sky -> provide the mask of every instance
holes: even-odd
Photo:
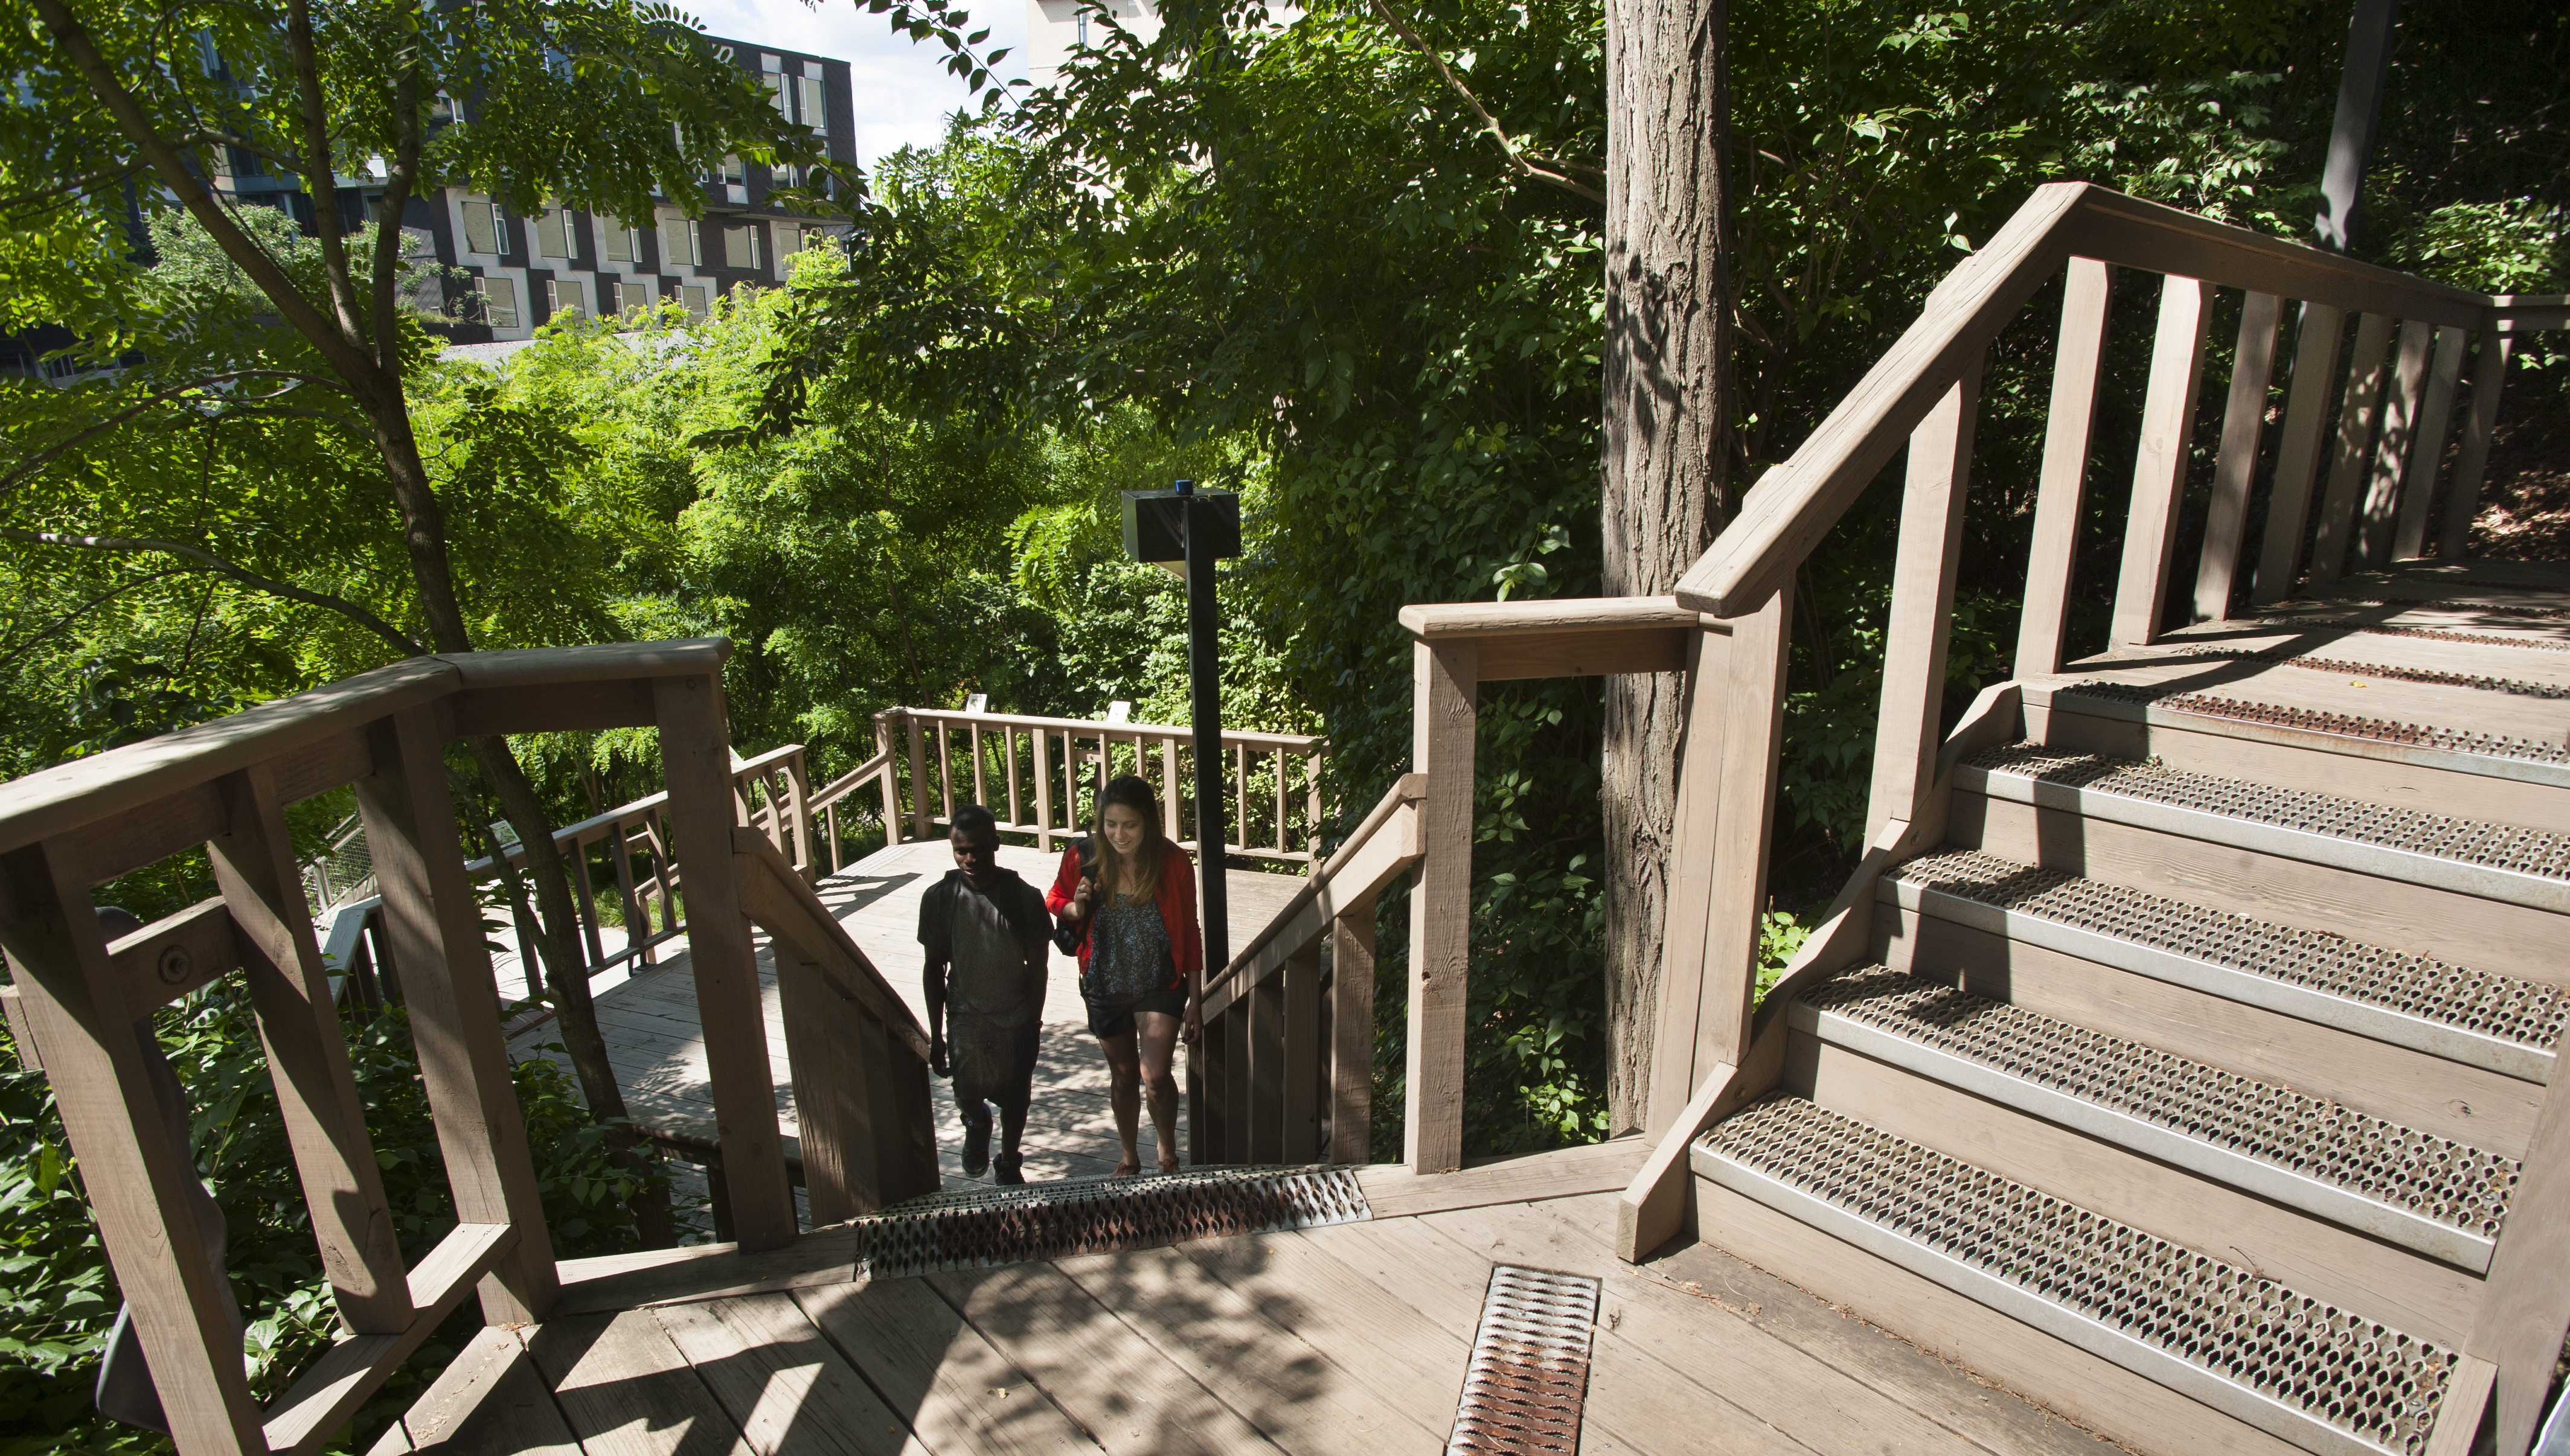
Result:
[[[883,16],[867,13],[853,0],[679,0],[679,8],[692,11],[710,34],[729,40],[768,43],[774,47],[851,62],[858,159],[870,171],[879,158],[905,145],[935,145],[944,135],[946,117],[970,100],[961,80],[944,70],[945,47],[933,40],[921,44],[893,32]],[[1010,49],[1000,68],[1008,77],[1024,76],[1027,0],[981,0],[971,6],[975,29],[987,24],[993,32],[985,47]]]

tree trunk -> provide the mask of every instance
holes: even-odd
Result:
[[[1708,546],[1728,507],[1728,305],[1724,253],[1728,198],[1726,0],[1610,0],[1606,7],[1607,179],[1601,480],[1604,590],[1611,595],[1665,594]],[[1641,1125],[1663,972],[1662,951],[1684,678],[1662,674],[1607,678],[1602,771],[1607,876],[1605,971],[1612,1058],[1608,1075],[1609,1117],[1617,1133]]]

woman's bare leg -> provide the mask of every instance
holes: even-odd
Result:
[[[1138,1123],[1142,1096],[1142,1070],[1137,1052],[1135,1031],[1127,1031],[1111,1035],[1101,1035],[1098,1039],[1110,1071],[1110,1103],[1122,1154],[1113,1176],[1128,1177],[1139,1173],[1141,1167],[1137,1146]]]
[[[1182,1022],[1179,1017],[1157,1012],[1136,1012],[1140,1088],[1147,1099],[1157,1144],[1159,1170],[1171,1174],[1180,1168],[1176,1130],[1178,1095],[1171,1069],[1173,1050]],[[1128,1157],[1134,1151],[1133,1142],[1127,1139]]]

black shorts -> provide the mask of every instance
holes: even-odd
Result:
[[[1137,996],[1100,998],[1083,993],[1090,1030],[1100,1038],[1132,1033],[1136,1030],[1136,1013],[1147,1012],[1183,1017],[1186,1007],[1186,994],[1183,986],[1156,989]]]

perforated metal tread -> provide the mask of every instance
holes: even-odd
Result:
[[[945,1191],[906,1201],[853,1221],[859,1269],[877,1279],[1160,1246],[1208,1238],[1299,1230],[1368,1220],[1371,1211],[1352,1169],[1317,1164],[1309,1167],[1224,1167],[1148,1177],[1102,1178]]]
[[[1693,1171],[1899,1266],[2308,1449],[2344,1453],[2420,1453],[2451,1372],[2453,1354],[2253,1274],[1790,1096],[1774,1095],[1700,1135],[1691,1149]]]
[[[2264,703],[2187,690],[2179,685],[2087,680],[2054,689],[2053,697],[2137,705],[2197,716],[2264,725],[2330,737],[2351,738],[2428,750],[2432,752],[2555,766],[2570,766],[2570,747],[2536,740],[2349,715],[2294,706]]]
[[[1948,982],[1874,965],[1826,982],[1799,999],[1826,1040],[1849,1040],[1872,1055],[1886,1050],[1869,1039],[1834,1036],[1826,1018],[1834,1017],[2004,1077],[1950,1079],[1970,1090],[2361,1230],[2470,1268],[2484,1267],[2518,1177],[2518,1162],[2283,1087],[1962,990]],[[1950,1070],[1937,1060],[1902,1058],[1928,1076]],[[2020,1086],[2051,1095],[2013,1095]]]
[[[2530,1080],[2549,1080],[2553,1047],[2570,1021],[2570,990],[2316,931],[2291,927],[1965,849],[1925,856],[1897,867],[1885,877],[1886,894],[1900,902],[1938,895],[2157,951],[2184,964],[2158,963],[2159,957],[2116,957],[2123,967],[2398,1042]],[[2286,993],[2187,972],[2190,963],[2270,982]],[[2349,1010],[2366,1008],[2427,1027],[2404,1027]],[[2099,959],[2096,947],[2066,942],[2052,947]],[[2026,926],[2000,922],[1983,927],[2024,938]],[[2352,1004],[2344,1008],[2315,1003],[2312,995]],[[2460,1036],[2434,1035],[2439,1026]]]
[[[1576,1453],[1601,1287],[1599,1279],[1583,1275],[1501,1265],[1493,1268],[1448,1449],[1451,1456]]]
[[[2153,764],[2069,751],[2026,742],[1981,752],[1963,761],[1966,768],[2099,794],[2105,794],[2410,854],[2570,884],[2570,836],[2526,827],[2465,819],[2313,792],[2176,770]]]

